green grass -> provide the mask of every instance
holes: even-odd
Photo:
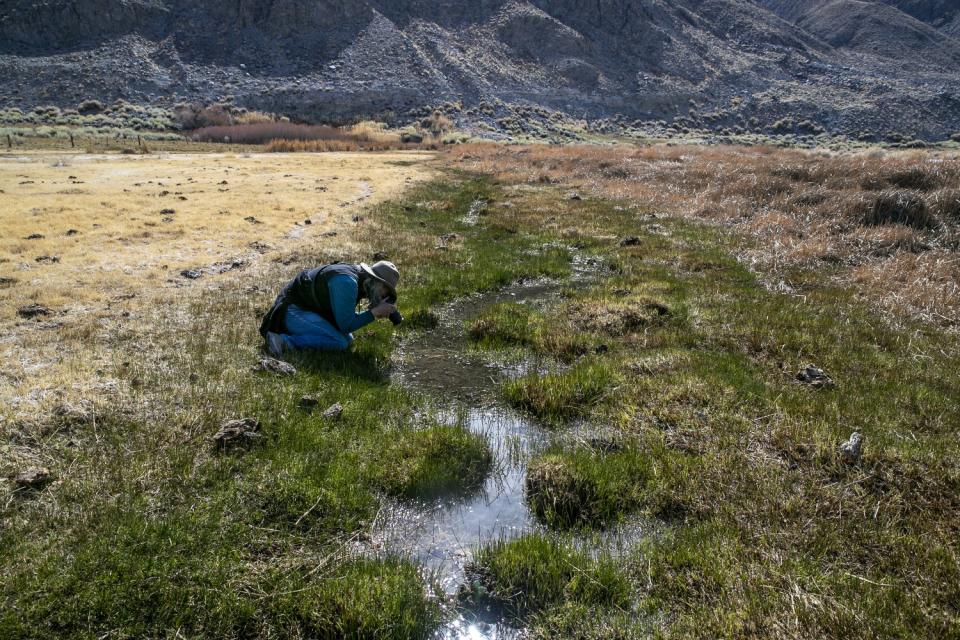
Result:
[[[492,457],[484,437],[466,431],[462,426],[436,426],[426,429],[418,429],[407,438],[399,437],[379,451],[379,455],[372,455],[365,461],[370,467],[368,472],[387,494],[408,498],[428,498],[436,495],[457,493],[468,494],[473,493],[481,487],[491,468]]]

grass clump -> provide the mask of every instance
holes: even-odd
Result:
[[[923,198],[908,190],[884,191],[864,201],[862,206],[861,223],[868,225],[901,224],[918,229],[934,228],[937,224],[937,220],[930,212]]]
[[[525,485],[528,504],[538,519],[553,528],[568,528],[578,526],[601,527],[615,523],[647,502],[647,484],[654,471],[650,459],[633,450],[604,454],[587,449],[579,449],[568,452],[552,452],[534,459],[528,467]]]
[[[539,534],[531,534],[506,542],[496,542],[480,549],[474,562],[474,568],[480,581],[487,587],[492,598],[507,608],[513,615],[524,616],[568,601],[590,607],[626,607],[630,606],[631,586],[627,577],[610,557],[592,558],[585,553],[552,537]]]
[[[609,395],[620,379],[612,364],[607,360],[596,358],[579,362],[568,370],[544,375],[533,373],[505,383],[503,389],[505,397],[514,406],[527,411],[546,423],[556,423],[589,414],[603,399]]]
[[[564,360],[569,360],[586,353],[589,349],[589,341],[586,336],[573,332],[561,318],[550,319],[528,305],[507,302],[496,305],[485,312],[471,322],[468,328],[469,337],[481,348],[494,348],[527,347],[535,353],[555,356]]]
[[[370,473],[376,478],[375,483],[389,494],[407,498],[426,498],[443,495],[472,493],[482,486],[492,464],[492,455],[484,437],[470,432],[462,426],[441,425],[414,431],[404,438],[399,438],[382,449],[381,454],[374,459]]]
[[[644,296],[627,296],[622,298],[579,301],[571,304],[566,310],[575,325],[581,329],[611,336],[619,336],[635,332],[644,328],[667,321],[673,313],[669,306],[662,300]]]
[[[286,636],[362,639],[412,639],[428,637],[441,619],[437,601],[425,598],[422,581],[416,566],[408,561],[396,559],[375,560],[358,559],[337,567],[332,573],[313,576],[302,576],[279,573],[272,575],[272,587],[280,592],[273,605],[274,615],[282,622],[280,626]]]

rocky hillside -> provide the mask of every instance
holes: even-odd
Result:
[[[47,104],[71,106],[90,98],[165,105],[229,100],[246,107],[278,112],[309,121],[339,121],[365,116],[408,118],[444,102],[460,102],[459,121],[492,124],[530,108],[590,119],[613,118],[618,122],[661,120],[685,125],[744,131],[799,130],[942,139],[960,130],[960,14],[953,0],[483,0],[204,0],[5,0],[0,3],[0,105],[26,107]]]

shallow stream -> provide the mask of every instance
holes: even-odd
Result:
[[[539,364],[531,360],[519,365],[502,364],[470,347],[465,325],[472,319],[496,304],[509,301],[543,307],[557,300],[566,283],[543,279],[515,284],[500,291],[463,298],[442,309],[438,327],[412,335],[402,344],[394,374],[396,382],[436,400],[442,416],[486,437],[493,457],[492,470],[481,489],[473,495],[447,497],[424,503],[394,503],[382,510],[374,527],[374,544],[381,550],[406,556],[421,564],[451,602],[462,587],[470,587],[466,569],[477,547],[489,541],[511,539],[542,528],[531,515],[524,498],[524,484],[528,459],[548,443],[552,435],[529,418],[502,405],[496,393],[502,380],[525,373]],[[459,608],[437,636],[444,639],[501,639],[523,637],[523,632],[495,613]],[[635,526],[593,537],[588,543],[591,547],[610,548],[627,544],[641,533]],[[574,283],[588,278],[593,265],[579,260],[574,271]]]

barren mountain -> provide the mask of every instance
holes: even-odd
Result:
[[[675,121],[720,129],[765,130],[797,126],[839,133],[903,134],[938,140],[960,130],[960,50],[955,3],[944,0],[829,1],[769,0],[478,0],[206,0],[6,0],[0,3],[0,99],[5,106],[72,105],[89,98],[162,104],[233,99],[238,105],[275,111],[308,121],[340,121],[367,115],[401,119],[444,102],[462,101],[461,121],[485,117],[492,122],[525,106],[543,107],[577,117]]]

